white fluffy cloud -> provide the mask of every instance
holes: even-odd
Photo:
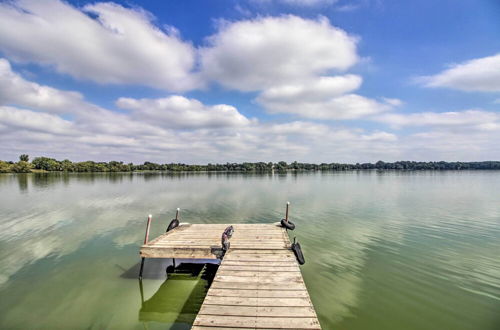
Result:
[[[0,106],[0,123],[11,130],[10,134],[15,134],[20,131],[26,130],[34,132],[50,133],[60,135],[69,135],[74,134],[73,125],[71,122],[63,119],[58,116],[50,114],[31,111],[29,110],[6,106]]]
[[[462,111],[437,113],[438,112],[429,112],[405,114],[387,114],[375,117],[374,120],[387,124],[394,128],[412,127],[417,130],[415,133],[407,134],[400,138],[399,152],[404,159],[427,160],[468,161],[473,160],[494,160],[500,158],[500,149],[497,142],[500,138],[500,117],[499,113],[480,110],[466,110]]]
[[[289,113],[308,118],[323,119],[353,119],[376,114],[390,110],[395,106],[399,105],[400,101],[393,99],[385,99],[378,101],[355,94],[344,94],[360,87],[362,81],[361,77],[354,75],[347,75],[343,76],[321,77],[297,83],[283,85],[272,87],[262,92],[257,98],[257,102],[267,109],[270,113]]]
[[[286,100],[275,102],[270,102],[260,99],[260,101],[271,113],[290,113],[309,118],[330,120],[333,119],[355,119],[381,113],[392,109],[393,105],[386,102],[381,102],[355,94],[349,94],[329,99],[312,101],[303,101],[299,103],[293,103]]]
[[[289,84],[285,84],[272,87],[265,90],[259,95],[259,99],[263,102],[283,102],[289,99],[291,103],[299,101],[323,99],[338,96],[357,89],[361,86],[362,80],[360,76],[349,74],[350,75],[338,76],[326,76],[304,81]]]
[[[465,111],[447,112],[438,113],[436,112],[426,112],[406,114],[387,114],[376,117],[375,120],[386,123],[396,128],[407,126],[434,126],[451,127],[458,126],[478,129],[481,130],[492,130],[500,128],[500,114],[481,110],[463,110]]]
[[[176,128],[180,129],[187,128],[212,127],[243,126],[247,125],[251,122],[245,116],[241,115],[235,107],[229,105],[221,104],[213,106],[206,106],[199,101],[194,99],[189,99],[185,97],[176,95],[164,98],[154,99],[143,99],[121,98],[117,101],[117,105],[122,109],[133,110],[135,118],[148,121],[148,122],[169,128]]]
[[[500,148],[498,142],[500,139],[500,130],[487,131],[475,130],[452,130],[432,129],[410,135],[401,140],[401,143],[407,145],[402,154],[407,155],[407,159],[426,160],[470,161],[472,160],[476,161],[497,160],[500,156]]]
[[[316,20],[310,20],[291,15],[278,17],[260,17],[253,20],[240,21],[231,23],[227,22],[220,23],[219,32],[208,38],[208,46],[200,50],[202,73],[207,79],[217,81],[227,88],[245,91],[259,90],[292,81],[296,82],[309,77],[313,77],[331,70],[346,70],[356,63],[358,59],[356,52],[356,38],[349,35],[343,30],[333,27],[327,19],[323,17]]]
[[[199,85],[191,73],[195,62],[195,51],[192,45],[181,40],[174,30],[164,31],[153,25],[151,15],[139,9],[129,9],[113,3],[99,3],[87,5],[80,10],[68,4],[55,0],[24,0],[0,4],[0,46],[3,52],[12,59],[21,62],[31,62],[53,66],[58,72],[69,74],[77,78],[91,80],[99,83],[138,84],[175,91],[191,89]]]
[[[82,104],[82,97],[80,93],[62,91],[46,86],[42,86],[36,83],[28,81],[12,71],[10,64],[6,59],[0,58],[0,104],[6,105],[13,104],[17,104],[26,107],[33,107],[51,112],[62,113],[70,113],[72,108],[77,107]]]
[[[201,66],[202,74],[207,80],[216,81],[228,88],[246,91],[261,91],[255,101],[270,113],[285,113],[307,118],[332,120],[337,119],[353,119],[376,114],[392,109],[396,105],[393,99],[383,99],[379,101],[355,94],[349,93],[361,87],[362,77],[352,74],[332,75],[333,71],[346,71],[358,61],[356,50],[357,39],[344,31],[332,26],[326,18],[322,17],[316,20],[305,19],[291,15],[277,17],[259,17],[255,19],[236,22],[223,22],[216,34],[208,38],[208,46],[200,50]]]
[[[500,92],[500,53],[496,55],[475,59],[462,63],[451,66],[449,69],[435,75],[422,77],[416,79],[426,87],[444,87],[466,91]]]

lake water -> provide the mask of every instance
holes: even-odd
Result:
[[[146,274],[141,287],[137,278],[139,257],[138,251],[144,236],[147,214],[153,214],[151,238],[164,232],[177,207],[181,208],[181,221],[193,223],[248,223],[275,222],[283,217],[285,202],[291,201],[290,218],[298,227],[291,235],[296,235],[302,246],[307,263],[301,269],[323,329],[500,329],[500,171],[450,172],[365,172],[259,174],[58,174],[0,175],[0,328],[54,328],[188,329],[204,297],[213,269],[194,270],[192,274],[174,274],[166,281],[165,269],[170,260],[146,260]]]

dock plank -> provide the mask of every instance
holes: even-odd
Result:
[[[259,306],[236,306],[228,305],[224,306],[208,305],[204,304],[197,315],[200,315],[244,316],[253,316],[258,315],[264,317],[315,317],[315,312],[310,306],[292,307],[275,306],[271,307]]]
[[[308,297],[307,293],[302,290],[257,290],[233,289],[215,288],[207,295],[215,296],[238,297],[244,297],[254,298],[256,297],[269,298],[282,297],[280,298],[289,297]]]

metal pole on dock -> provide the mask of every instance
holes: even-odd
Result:
[[[149,239],[150,226],[151,224],[152,219],[152,215],[151,214],[148,216],[146,232],[144,242],[144,244],[147,244]]]
[[[286,206],[286,212],[285,219],[288,224],[289,212],[289,207],[290,203],[291,202],[287,201]]]
[[[176,212],[175,219],[178,220],[180,209],[181,208],[177,208]],[[172,258],[172,262],[174,271],[175,271],[176,264],[175,262],[175,258]]]
[[[149,237],[150,227],[152,219],[152,215],[151,214],[148,216],[146,232],[145,234],[144,245],[148,243]],[[144,266],[145,258],[143,257],[141,261],[141,266],[140,268],[139,279],[143,280],[142,279],[142,275]]]

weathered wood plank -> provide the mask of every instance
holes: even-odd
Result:
[[[257,316],[258,308],[257,306],[245,306],[223,305],[211,305],[204,303],[197,315],[210,315],[233,316]]]
[[[185,247],[198,246],[204,246],[221,245],[221,240],[220,239],[216,240],[196,240],[186,241],[188,240],[180,241],[171,241],[159,242],[145,246],[146,247],[151,247],[174,246]],[[286,245],[282,242],[271,242],[267,241],[259,242],[239,242],[230,240],[232,249],[238,249],[243,248],[251,250],[262,250],[262,245],[270,248],[271,250],[274,246],[278,250],[286,248]]]
[[[185,235],[183,236],[167,236],[163,239],[157,241],[153,244],[169,242],[184,241],[197,241],[201,242],[206,241],[221,240],[221,235],[212,236],[196,237],[189,235]],[[230,242],[275,242],[284,243],[284,239],[277,237],[262,237],[264,238],[258,237],[252,238],[244,237],[240,238],[236,237],[232,237]]]
[[[239,305],[248,306],[264,306],[273,307],[298,306],[298,307],[311,305],[309,298],[299,297],[300,298],[282,297],[265,298],[239,297],[234,297],[214,296],[208,295],[205,299],[203,305],[222,305],[241,306]]]
[[[153,248],[148,247],[140,249],[140,253],[141,257],[148,258],[176,258],[199,259],[216,259],[216,255],[212,254],[211,249],[203,248]]]
[[[241,255],[227,254],[224,258],[225,260],[232,261],[285,261],[289,260],[291,261],[295,261],[295,256],[286,254],[277,256],[273,255],[265,255],[253,254]]]
[[[303,291],[305,290],[303,282],[299,283],[295,282],[287,283],[285,287],[282,283],[258,283],[252,282],[254,283],[242,282],[234,282],[222,281],[214,280],[212,283],[211,288],[231,289],[254,290],[274,290],[278,291],[286,289],[287,290],[296,290]]]
[[[256,323],[255,327],[258,329],[270,329],[268,328],[277,329],[321,329],[319,322],[317,317],[301,318],[297,318],[285,317],[281,318],[275,317],[256,317]]]
[[[271,272],[289,272],[287,271],[296,272],[300,272],[300,271],[299,267],[294,265],[292,266],[284,265],[286,266],[268,266],[246,265],[231,265],[225,264],[224,267],[223,271],[229,272],[230,271],[234,272],[241,271],[248,271]]]
[[[320,329],[319,323],[315,317],[308,318],[290,318],[268,317],[257,317],[251,316],[247,317],[243,316],[230,316],[220,317],[216,315],[198,315],[194,323],[195,326],[216,326],[242,328],[253,328],[262,329],[266,328],[271,329]]]
[[[230,261],[228,260],[224,260],[224,264],[226,265],[241,266],[252,266],[264,268],[265,267],[287,266],[291,265],[291,261],[266,261],[244,260],[234,260]],[[297,265],[296,261],[294,264]]]
[[[269,307],[261,306],[245,306],[223,305],[212,305],[204,304],[198,314],[201,315],[210,315],[233,316],[245,316],[268,317],[316,317],[314,310],[309,306],[298,307],[290,306]]]
[[[234,247],[233,247],[232,241],[230,246],[234,248],[230,249],[231,254],[234,250],[238,250],[238,255],[242,256],[243,255],[250,255],[254,254],[265,255],[287,255],[291,252],[287,249],[289,248],[270,249],[265,249],[264,251],[260,248],[259,247],[263,245],[268,246],[264,244],[260,244],[257,248],[251,248],[245,249],[241,248],[239,244],[235,242]]]
[[[224,267],[216,273],[217,275],[224,276],[228,276],[251,277],[258,277],[263,278],[263,277],[267,278],[272,277],[272,278],[277,277],[285,277],[289,278],[291,274],[295,276],[301,276],[300,270],[289,271],[283,272],[271,272],[249,271],[231,271]]]
[[[299,275],[293,275],[294,273],[291,275],[273,278],[265,277],[258,277],[240,276],[220,275],[216,275],[214,280],[219,281],[237,282],[254,283],[262,283],[268,284],[273,283],[280,284],[284,286],[288,285],[290,283],[294,282],[298,283],[302,283],[302,277]]]
[[[308,293],[304,290],[287,290],[281,288],[277,290],[258,290],[260,289],[251,290],[239,289],[211,288],[207,295],[215,296],[238,297],[252,297],[271,298],[280,297],[284,298],[289,297],[308,297]]]
[[[195,326],[215,326],[222,327],[251,328],[256,328],[256,317],[252,317],[230,316],[222,317],[211,315],[198,315],[195,320],[193,324]]]

